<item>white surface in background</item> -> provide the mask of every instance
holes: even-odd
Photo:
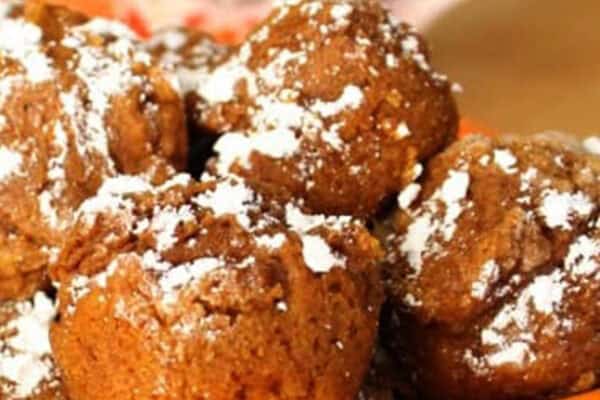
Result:
[[[435,19],[444,14],[449,9],[466,0],[386,0],[385,3],[394,13],[397,17],[414,25],[420,30],[427,28]]]

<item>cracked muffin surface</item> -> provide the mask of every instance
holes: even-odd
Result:
[[[382,291],[377,261],[380,255],[378,244],[360,224],[350,218],[309,215],[293,204],[278,206],[263,200],[236,177],[195,183],[183,174],[160,186],[153,186],[137,178],[123,177],[108,181],[98,195],[81,205],[79,221],[52,276],[61,283],[59,320],[52,328],[52,343],[68,394],[74,398],[97,399],[317,399],[354,399],[367,371],[376,334]]]
[[[213,170],[222,175],[232,172],[244,177],[260,192],[277,193],[303,199],[314,212],[339,215],[372,216],[386,198],[414,179],[414,170],[418,163],[434,154],[454,138],[457,124],[457,112],[447,79],[432,70],[424,41],[410,26],[396,22],[377,1],[361,0],[353,1],[331,0],[321,1],[282,2],[264,22],[220,65],[200,83],[196,92],[201,100],[201,117],[206,127],[221,134],[215,146],[216,156],[212,163]]]
[[[599,320],[600,272],[600,246],[598,224],[600,160],[555,137],[540,136],[532,138],[471,138],[455,144],[430,162],[420,184],[409,185],[398,197],[399,208],[385,231],[388,288],[396,307],[394,322],[399,354],[407,355],[415,373],[418,390],[427,398],[478,399],[538,398],[586,390],[597,385],[600,354]]]
[[[64,232],[70,221],[73,211],[87,197],[93,195],[104,179],[120,172],[165,175],[172,167],[181,168],[185,166],[187,153],[187,136],[185,131],[182,101],[170,82],[170,77],[152,63],[152,57],[142,50],[133,33],[118,23],[100,19],[90,19],[66,9],[29,1],[16,8],[11,17],[3,19],[0,25],[0,199],[0,261],[0,299],[26,298],[46,284],[46,268],[55,258]]]

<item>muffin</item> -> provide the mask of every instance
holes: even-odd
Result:
[[[552,135],[530,139],[473,137],[457,143],[431,161],[421,183],[408,186],[398,197],[399,209],[386,228],[386,271],[389,292],[395,305],[394,330],[397,353],[408,360],[419,394],[426,399],[537,399],[586,390],[598,384],[600,360],[600,236],[598,218],[600,160]]]
[[[52,358],[49,337],[49,328],[56,312],[56,308],[52,300],[43,292],[37,292],[32,300],[13,302],[6,302],[0,305],[0,397],[5,400],[59,400],[63,399],[60,380]]]
[[[176,27],[174,28],[167,28],[156,33],[147,44],[148,49],[166,69],[174,71],[178,77],[185,100],[188,130],[190,135],[190,151],[188,172],[197,177],[201,175],[204,170],[207,159],[212,155],[212,148],[218,136],[201,122],[199,99],[196,91],[200,81],[204,80],[217,66],[225,60],[230,51],[229,47],[217,43],[213,37],[203,32],[185,28]]]
[[[0,199],[2,222],[0,226],[0,299],[27,298],[44,285],[46,267],[56,256],[62,237],[74,210],[86,198],[94,194],[104,179],[122,172],[151,174],[160,177],[168,174],[172,167],[182,168],[186,165],[187,143],[182,102],[171,83],[171,77],[153,65],[151,56],[142,50],[132,33],[120,24],[100,19],[90,19],[62,8],[31,1],[13,18],[4,19],[0,25]]]
[[[380,248],[363,226],[348,217],[338,218],[309,215],[293,204],[281,206],[265,201],[241,181],[231,178],[193,182],[184,174],[158,187],[137,178],[124,176],[107,181],[97,196],[81,205],[79,219],[51,276],[61,283],[59,317],[51,332],[52,345],[68,396],[78,399],[233,399],[262,400],[305,399],[355,399],[368,368],[377,329],[382,290],[378,267]]]
[[[420,162],[440,150],[455,136],[457,124],[456,108],[447,78],[432,71],[426,46],[420,36],[409,26],[395,22],[376,0],[328,0],[281,2],[274,11],[227,60],[201,81],[197,93],[201,100],[201,122],[212,131],[223,133],[215,146],[217,157],[212,163],[211,170],[222,176],[232,172],[247,179],[259,192],[284,196],[289,194],[304,201],[307,207],[315,212],[336,215],[372,216],[384,200],[415,179]]]

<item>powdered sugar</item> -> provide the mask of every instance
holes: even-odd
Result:
[[[170,269],[160,278],[159,283],[160,286],[163,291],[168,294],[173,293],[178,288],[184,287],[197,280],[200,279],[208,273],[214,270],[225,266],[222,260],[215,258],[201,258],[193,261],[193,262],[180,265]]]
[[[545,189],[542,194],[542,202],[537,212],[545,219],[546,225],[551,228],[559,228],[563,230],[568,230],[572,229],[571,221],[576,218],[586,218],[592,213],[595,208],[594,204],[588,196],[582,192],[570,193],[559,192],[554,189]]]
[[[12,177],[20,175],[22,172],[22,167],[23,159],[21,154],[1,145],[0,148],[0,183]]]
[[[400,250],[404,255],[416,275],[420,273],[423,263],[423,256],[434,254],[438,251],[439,245],[435,242],[436,238],[445,242],[451,240],[456,229],[456,223],[463,211],[463,201],[466,197],[470,182],[470,176],[467,171],[449,170],[447,178],[438,190],[416,210],[412,214],[414,220],[408,228],[401,245]]]
[[[575,276],[594,277],[594,275],[600,275],[600,241],[596,239],[593,239],[585,235],[581,235],[570,245],[568,254],[565,259],[565,268],[567,271]]]
[[[15,304],[16,318],[10,320],[6,326],[0,328],[2,332],[0,360],[0,377],[11,382],[8,399],[22,399],[36,394],[43,382],[50,383],[54,378],[54,367],[50,357],[51,353],[49,338],[49,327],[56,314],[55,306],[47,296],[41,292],[36,294],[33,300]]]
[[[476,299],[483,300],[488,293],[492,285],[498,281],[500,274],[500,269],[498,265],[495,260],[490,260],[482,266],[479,278],[472,285],[471,296]]]
[[[495,164],[501,168],[506,174],[513,174],[517,172],[518,168],[516,167],[518,160],[510,150],[504,149],[500,149],[498,150],[494,150],[494,160]]]
[[[29,23],[22,19],[4,19],[0,25],[0,54],[13,59],[20,63],[25,71],[26,79],[30,82],[34,84],[40,83],[52,79],[54,75],[52,65],[52,61],[43,53],[41,48],[42,32],[38,26]]]
[[[336,217],[327,217],[323,215],[311,215],[305,214],[299,209],[291,204],[286,205],[286,222],[290,229],[299,234],[303,244],[303,256],[306,264],[314,273],[322,273],[329,272],[334,266],[345,267],[346,260],[344,256],[335,254],[325,240],[319,236],[315,235],[311,233],[314,229],[320,227],[340,231],[353,221],[349,216]]]
[[[56,121],[53,132],[54,138],[53,143],[56,154],[48,159],[47,168],[47,177],[48,181],[47,188],[40,194],[38,199],[39,207],[43,217],[51,228],[55,229],[64,229],[69,222],[59,216],[58,211],[54,205],[54,203],[58,202],[63,195],[66,187],[66,176],[65,165],[67,157],[68,147],[68,137],[60,121]]]
[[[303,246],[303,257],[306,264],[314,273],[326,273],[336,266],[340,267],[344,267],[346,261],[345,257],[335,255],[330,247],[324,239],[319,236],[313,235],[302,235],[301,238]]]
[[[335,102],[326,102],[319,100],[316,101],[311,108],[312,111],[317,113],[326,118],[334,116],[346,110],[351,110],[359,108],[364,98],[362,90],[358,87],[354,85],[349,85],[344,88],[341,96]]]
[[[406,122],[401,122],[397,127],[395,131],[394,132],[394,137],[400,140],[405,138],[411,135],[411,132]]]
[[[330,13],[333,19],[336,20],[336,24],[344,23],[348,23],[347,19],[353,11],[353,7],[348,3],[339,3],[341,4],[336,4],[331,7]]]
[[[239,224],[247,229],[250,229],[250,220],[249,213],[257,210],[257,194],[241,182],[235,183],[228,181],[223,181],[218,183],[214,191],[210,191],[199,195],[192,200],[197,205],[211,210],[217,217],[227,215],[234,216]]]
[[[558,269],[551,274],[538,276],[526,287],[515,301],[504,306],[489,325],[481,332],[481,342],[488,350],[480,359],[476,359],[470,349],[465,355],[465,360],[476,373],[485,373],[487,369],[509,364],[521,368],[535,361],[537,357],[533,348],[536,319],[535,315],[544,315],[556,318],[556,313],[560,310],[567,286],[563,272]]]
[[[282,233],[278,233],[272,236],[270,235],[263,235],[256,237],[256,242],[258,246],[264,247],[270,250],[276,250],[280,248],[284,244],[286,240],[286,236]]]
[[[421,184],[411,183],[398,195],[397,199],[398,205],[400,209],[407,210],[417,198],[421,190]]]
[[[177,227],[187,222],[194,221],[195,217],[192,208],[188,205],[182,206],[184,207],[174,208],[169,206],[162,209],[157,209],[150,225],[150,229],[154,234],[156,241],[156,247],[157,251],[162,252],[169,250],[177,243],[178,239],[176,233]]]
[[[226,177],[231,167],[237,161],[241,166],[248,167],[251,154],[255,151],[259,153],[276,159],[291,156],[299,149],[300,144],[293,131],[285,129],[278,131],[267,131],[250,135],[249,136],[241,133],[229,133],[222,136],[215,145],[214,150],[220,155],[217,166],[219,174]]]

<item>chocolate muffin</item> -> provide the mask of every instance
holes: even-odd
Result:
[[[49,337],[49,327],[56,313],[55,303],[44,292],[39,292],[30,300],[15,302],[6,302],[0,305],[0,397],[5,400],[64,400],[60,379],[52,358]]]
[[[400,208],[387,228],[386,246],[388,250],[386,270],[390,293],[395,305],[394,331],[397,353],[408,360],[419,394],[425,399],[527,399],[550,398],[591,388],[598,384],[600,363],[600,238],[598,214],[600,159],[554,137],[544,136],[530,139],[504,138],[490,139],[475,137],[457,143],[431,161],[421,183],[408,186],[398,198]]]
[[[378,267],[380,251],[376,240],[358,223],[349,218],[308,215],[292,203],[281,207],[264,201],[241,181],[231,178],[194,183],[183,174],[160,186],[153,186],[140,179],[124,176],[107,181],[97,196],[85,202],[80,209],[78,222],[70,233],[68,243],[51,275],[59,282],[60,316],[51,333],[52,345],[69,396],[78,399],[241,399],[256,400],[311,399],[355,399],[370,362],[383,292]]]
[[[85,16],[30,0],[16,16],[2,20],[0,27],[0,197],[0,299],[27,298],[44,284],[46,266],[56,257],[64,230],[68,225],[74,209],[87,197],[94,194],[104,179],[122,172],[167,175],[173,167],[182,168],[186,165],[187,143],[182,102],[171,83],[171,77],[153,64],[151,56],[142,50],[133,33],[120,24],[100,19],[88,20]]]
[[[216,132],[224,133],[215,146],[217,155],[212,167],[220,176],[232,172],[244,177],[261,193],[289,194],[304,201],[312,211],[335,215],[348,214],[361,217],[373,215],[384,200],[415,179],[415,170],[420,162],[443,148],[456,134],[457,114],[447,78],[432,71],[426,46],[420,36],[409,26],[395,22],[376,0],[327,0],[319,1],[281,2],[270,17],[222,64],[200,82],[197,93],[203,102],[200,115],[204,125]]]

